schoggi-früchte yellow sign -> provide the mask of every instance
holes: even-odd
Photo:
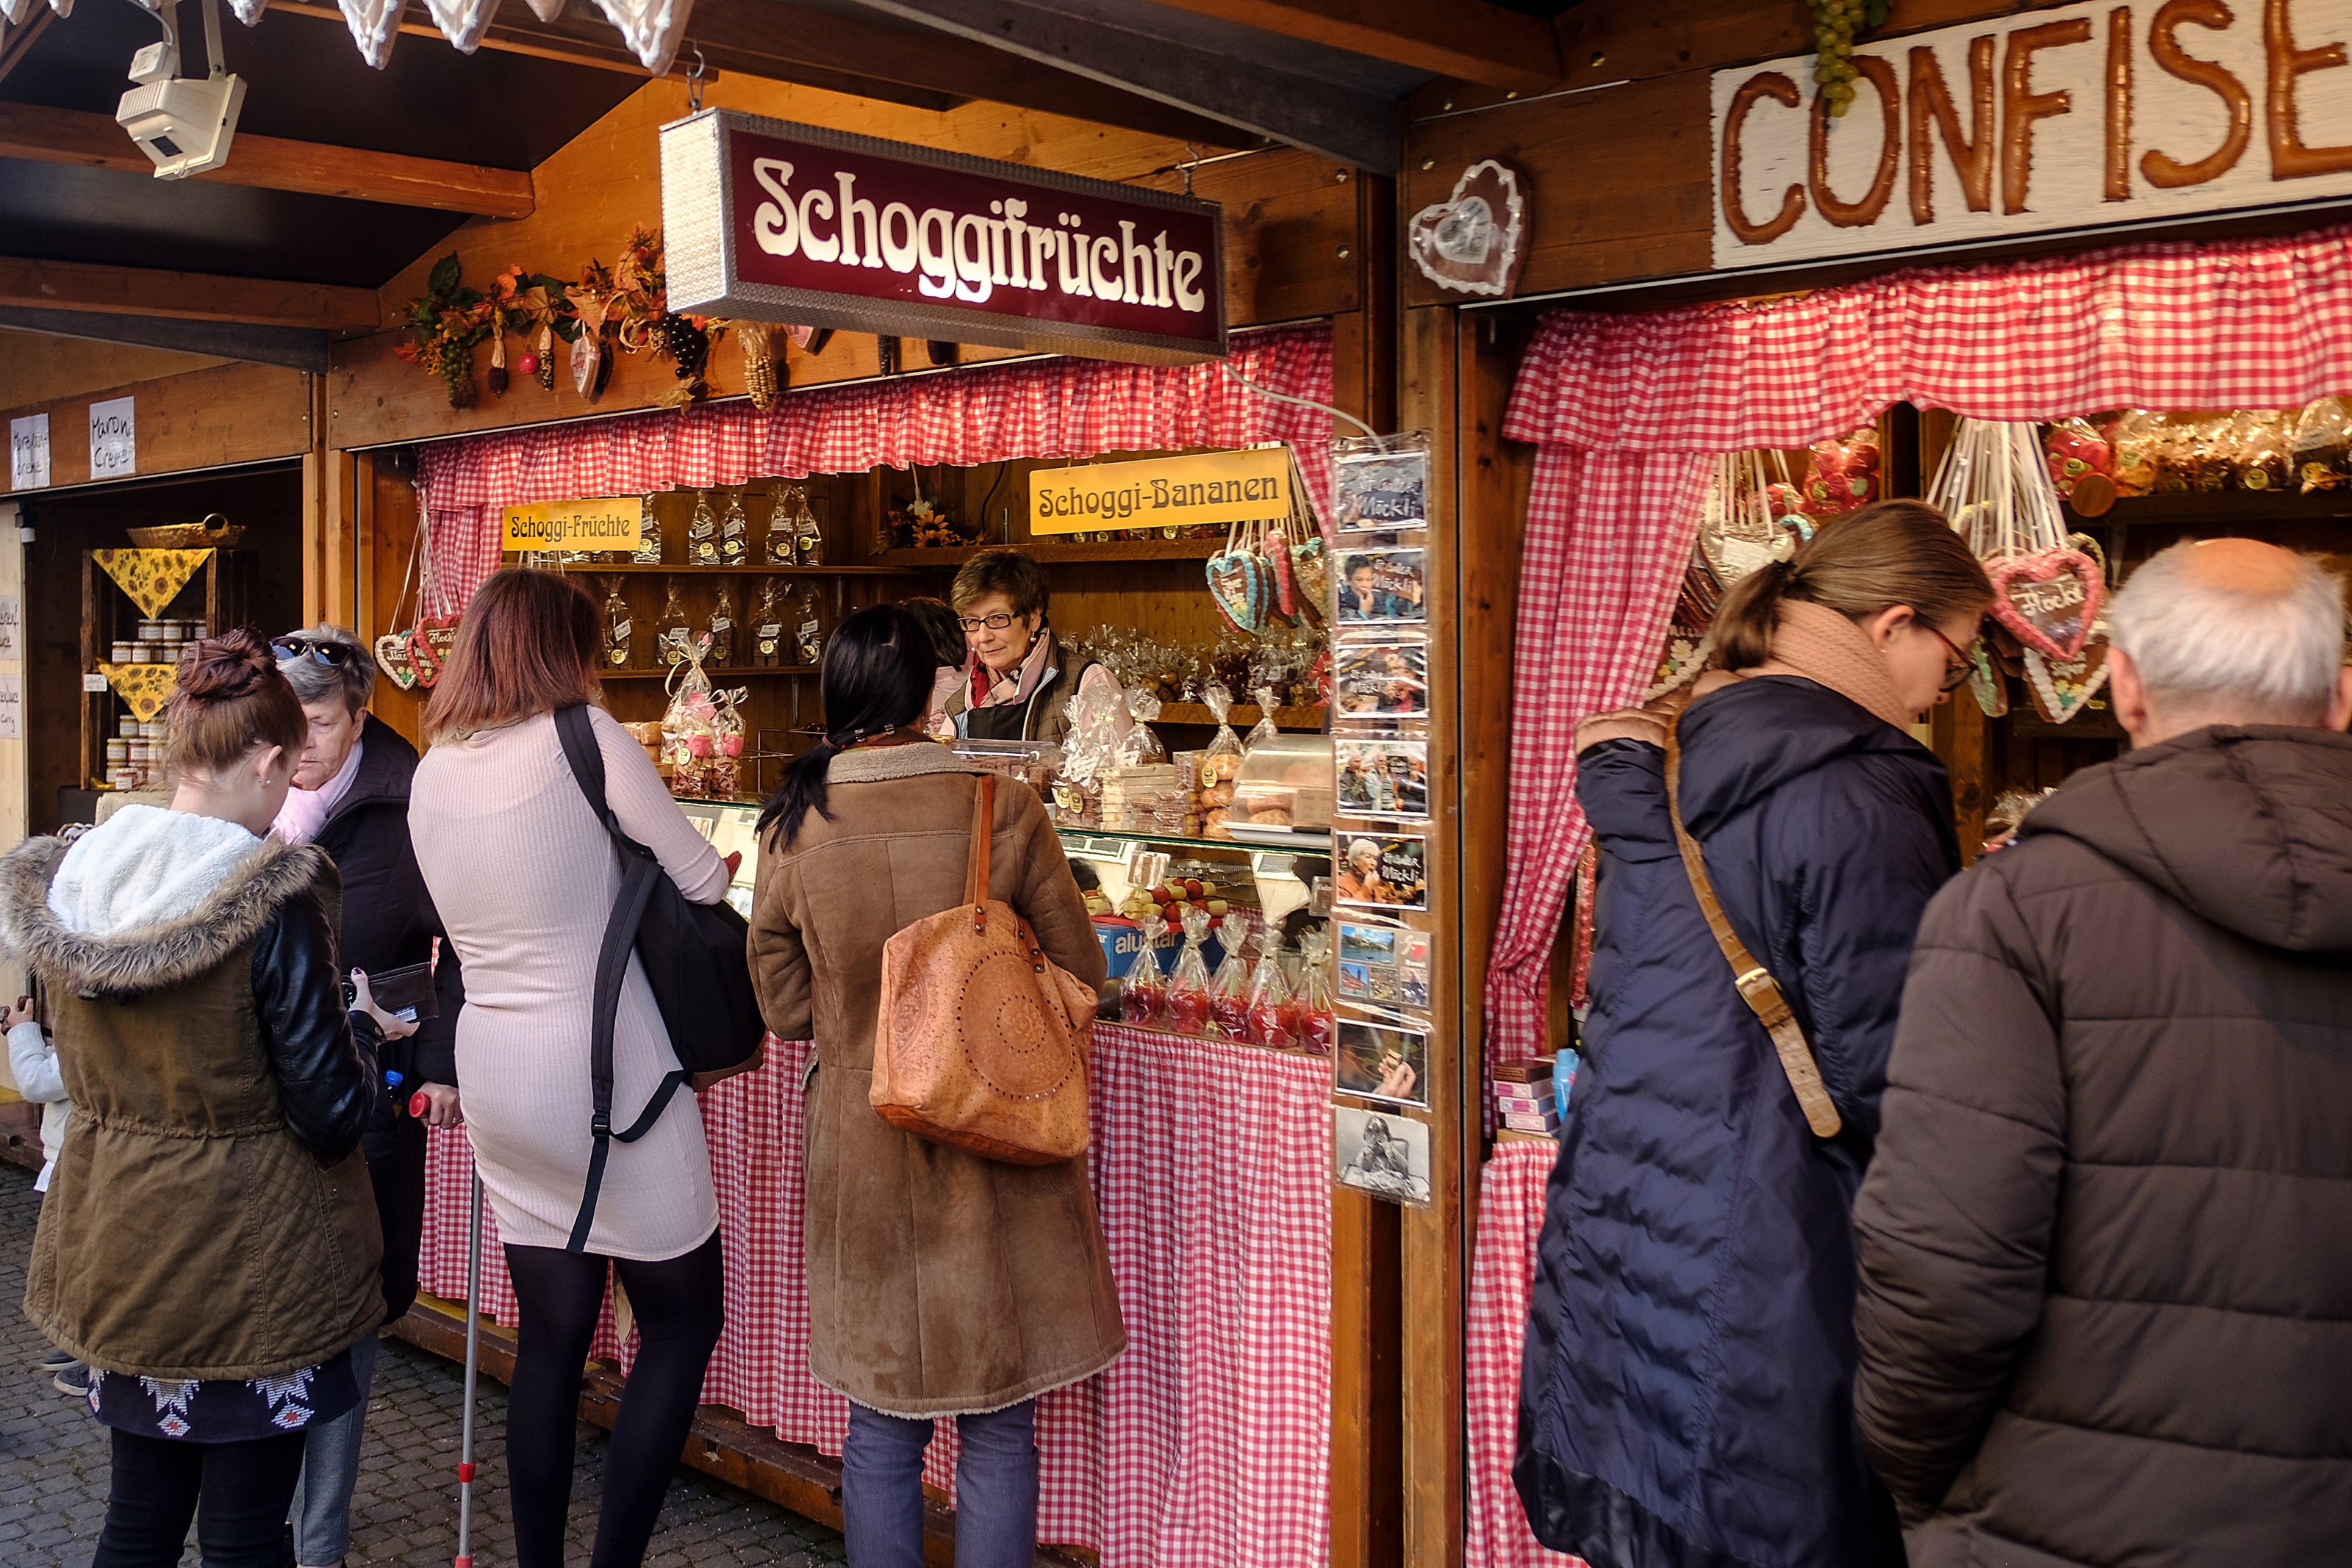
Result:
[[[637,497],[543,502],[504,509],[503,549],[508,551],[582,550],[611,551],[635,549],[640,540],[643,505]]]
[[[1185,525],[1219,525],[1286,516],[1290,508],[1290,457],[1286,446],[1037,470],[1030,477],[1030,521],[1033,536],[1122,528],[1158,528]]]

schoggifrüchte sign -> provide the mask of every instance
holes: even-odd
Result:
[[[2100,0],[1857,45],[1854,101],[1843,120],[1824,113],[1810,55],[1717,72],[1711,77],[1715,193],[1713,265],[1721,269],[1874,254],[2352,196],[2352,0]]]
[[[1153,363],[1182,363],[1225,353],[1219,209],[1193,198],[710,109],[661,130],[664,233],[669,307],[675,310]]]

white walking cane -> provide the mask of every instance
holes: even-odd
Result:
[[[469,1208],[469,1244],[467,1279],[466,1350],[463,1396],[457,1553],[454,1568],[472,1568],[470,1543],[471,1493],[475,1475],[474,1446],[478,1352],[478,1334],[482,1230],[483,1185],[478,1171],[473,1175]]]

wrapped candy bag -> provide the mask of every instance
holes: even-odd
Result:
[[[2236,486],[2249,491],[2287,493],[2294,471],[2289,450],[2289,435],[2284,416],[2277,411],[2250,411],[2232,423],[2236,440]]]
[[[2303,410],[2294,425],[2289,447],[2295,478],[2302,493],[2340,488],[2352,479],[2352,416],[2340,398],[2330,396],[2318,399]]]
[[[1291,989],[1281,965],[1276,941],[1270,936],[1250,977],[1244,1037],[1255,1045],[1285,1050],[1297,1044],[1296,1028],[1298,1021]]]
[[[1082,687],[1065,704],[1070,727],[1064,742],[1062,762],[1053,784],[1052,797],[1062,821],[1093,821],[1097,819],[1105,779],[1117,765],[1122,724],[1127,723],[1123,694]]]
[[[1116,761],[1122,767],[1160,766],[1170,761],[1167,748],[1149,726],[1159,716],[1162,705],[1157,694],[1139,685],[1130,685],[1123,693],[1127,727],[1117,744]]]
[[[1213,1011],[1211,998],[1212,980],[1205,963],[1203,946],[1212,919],[1205,909],[1186,907],[1180,916],[1185,940],[1166,988],[1161,1014],[1168,1027],[1178,1033],[1197,1037],[1210,1034]]]
[[[1330,1054],[1336,1030],[1336,999],[1329,960],[1329,934],[1327,927],[1305,932],[1300,943],[1304,959],[1293,998],[1291,1031],[1297,1046],[1319,1055]]]
[[[668,676],[668,705],[663,718],[660,760],[671,768],[669,785],[673,794],[684,798],[708,798],[713,794],[712,761],[718,751],[717,707],[703,664],[712,646],[707,634],[683,643],[680,659]]]
[[[1249,942],[1260,934],[1239,935],[1239,925],[1229,917],[1224,931],[1228,940],[1226,956],[1210,984],[1209,998],[1213,1036],[1236,1041],[1247,1040],[1252,976],[1252,968],[1244,955]]]
[[[1135,1025],[1157,1025],[1162,1020],[1167,1007],[1168,983],[1160,967],[1158,944],[1167,931],[1167,922],[1156,914],[1143,916],[1138,922],[1141,943],[1120,987],[1120,1018],[1123,1022]]]
[[[2146,410],[2128,410],[2117,415],[2106,427],[2105,436],[2110,448],[2111,471],[2119,497],[2144,496],[2157,490],[2158,483],[2155,454],[2158,418]]]
[[[1244,752],[1254,750],[1263,742],[1276,738],[1279,733],[1273,717],[1277,705],[1276,694],[1271,686],[1258,688],[1254,694],[1261,708],[1261,718],[1253,727],[1244,743]]]
[[[1195,767],[1195,783],[1204,837],[1231,838],[1227,824],[1234,796],[1234,781],[1244,756],[1241,741],[1229,724],[1232,693],[1223,683],[1212,683],[1203,693],[1203,701],[1219,727],[1210,745],[1198,758]]]
[[[2108,440],[2085,420],[2075,417],[2053,425],[2042,439],[2045,458],[2053,484],[2061,497],[2071,498],[2077,484],[2091,475],[2105,475],[2112,482],[2115,464],[2113,449]]]
[[[1877,430],[1867,426],[1841,440],[1823,441],[1811,447],[1811,468],[1803,485],[1804,499],[1801,510],[1815,519],[1843,515],[1878,498],[1881,488],[1882,455]]]
[[[731,798],[741,793],[740,772],[746,727],[739,706],[749,699],[750,690],[748,686],[713,693],[714,713],[712,726],[715,743],[709,773],[710,794],[716,798]]]

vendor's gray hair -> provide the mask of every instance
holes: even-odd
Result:
[[[2129,656],[2157,701],[2203,710],[2237,711],[2294,722],[2317,722],[2324,716],[2343,668],[2345,645],[2345,584],[2311,557],[2298,557],[2292,578],[2282,590],[2250,591],[2213,582],[2194,569],[2195,541],[2184,541],[2161,551],[2136,570],[2105,613],[2113,643]]]
[[[333,643],[350,651],[341,666],[326,664],[306,653],[289,656],[278,648],[278,667],[305,706],[340,696],[352,713],[365,708],[371,698],[378,669],[365,643],[347,628],[322,622],[290,634],[316,644]]]

